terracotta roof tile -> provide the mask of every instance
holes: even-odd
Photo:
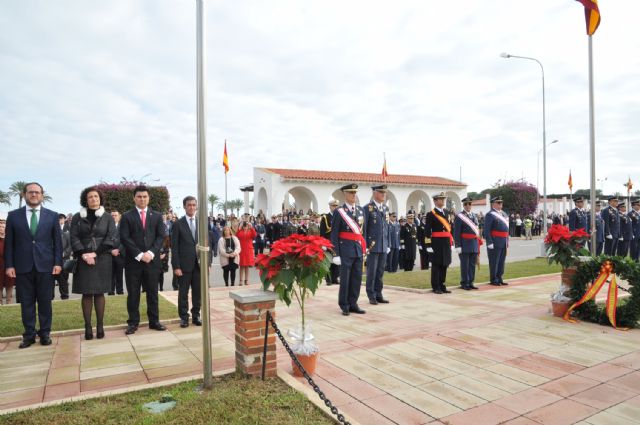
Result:
[[[367,173],[351,172],[331,171],[309,170],[272,168],[263,168],[264,171],[280,175],[283,179],[298,180],[317,180],[343,182],[378,182],[383,183],[385,181],[380,173]],[[386,183],[391,184],[397,184],[431,186],[466,187],[465,183],[440,177],[428,176],[403,175],[397,174],[389,174],[386,179]]]

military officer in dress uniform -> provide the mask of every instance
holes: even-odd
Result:
[[[486,214],[483,232],[485,241],[486,241],[490,272],[490,284],[496,286],[509,284],[504,282],[502,278],[504,271],[504,267],[509,240],[509,219],[506,213],[502,212],[503,199],[499,197],[494,197],[490,200],[492,208],[490,212]]]
[[[451,262],[451,251],[453,243],[453,239],[451,226],[448,220],[448,212],[444,208],[446,197],[445,193],[442,192],[432,197],[435,205],[434,209],[428,212],[426,216],[425,229],[424,233],[426,244],[426,249],[429,254],[431,265],[431,281],[432,291],[437,294],[450,293],[445,284],[447,269]]]
[[[367,258],[366,289],[369,303],[373,305],[390,303],[382,296],[383,282],[383,276],[386,263],[386,257],[390,251],[389,230],[387,221],[388,207],[384,204],[387,189],[387,185],[382,185],[372,186],[373,194],[372,200],[364,207],[364,237],[368,251]]]
[[[579,229],[586,231],[587,225],[587,215],[583,208],[584,202],[584,198],[580,196],[574,199],[575,207],[569,214],[569,228],[571,231],[575,231]]]
[[[605,242],[604,245],[604,253],[607,255],[616,255],[618,242],[620,237],[620,217],[617,209],[618,199],[615,195],[608,199],[609,206],[602,210],[601,215],[603,221],[604,227]]]
[[[601,201],[596,200],[594,208],[595,208],[596,234],[596,255],[601,255],[603,250],[604,244],[604,223],[601,216]],[[590,212],[587,216],[587,232],[591,233],[591,215]],[[589,244],[590,247],[590,241]]]
[[[387,262],[386,271],[393,273],[397,272],[400,247],[400,226],[397,220],[397,214],[393,211],[389,216],[389,227],[388,225],[389,235],[390,251],[387,255]]]
[[[618,256],[625,257],[629,254],[629,249],[633,241],[634,236],[633,233],[632,221],[630,217],[626,214],[626,204],[623,202],[618,205],[618,210],[620,218],[620,236],[618,241],[617,254]]]
[[[404,249],[404,254],[402,260],[402,266],[405,271],[412,271],[414,266],[416,254],[417,228],[414,222],[414,214],[408,214],[406,223],[401,227],[400,234],[400,238],[401,250]]]
[[[465,290],[478,289],[473,283],[475,278],[475,267],[477,262],[481,240],[480,231],[478,225],[478,220],[475,214],[471,211],[472,199],[467,197],[461,200],[464,210],[455,216],[453,238],[454,236],[455,247],[460,259],[461,269],[461,288]]]
[[[418,221],[417,228],[417,242],[418,250],[420,258],[420,266],[421,270],[429,270],[429,255],[426,249],[427,245],[425,233],[426,223],[426,214]]]
[[[337,200],[331,199],[329,202],[329,212],[322,215],[320,223],[320,235],[325,238],[330,240],[332,227],[331,226],[333,221],[334,213],[339,204]],[[330,274],[326,278],[326,285],[338,284],[339,266],[332,263],[330,266]]]
[[[631,244],[631,257],[634,261],[638,261],[640,254],[640,200],[635,200],[631,202],[632,208],[628,215],[632,221],[633,235],[633,240]]]
[[[357,303],[360,293],[363,265],[363,257],[366,251],[365,243],[362,233],[362,228],[364,221],[364,213],[361,207],[356,205],[356,196],[358,185],[353,183],[340,187],[345,197],[345,202],[343,206],[337,209],[332,221],[331,240],[334,247],[335,255],[332,262],[340,267],[339,305],[343,315],[347,316],[352,312],[358,314],[364,314],[365,310],[361,309]]]

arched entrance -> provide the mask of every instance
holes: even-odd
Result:
[[[455,211],[458,212],[462,211],[461,199],[460,198],[456,193],[451,191],[450,191],[445,192],[445,193],[447,197],[446,204],[446,208],[451,211]]]
[[[417,213],[424,213],[431,209],[432,209],[431,198],[422,190],[415,190],[411,192],[407,199],[406,206],[406,212],[413,208]]]
[[[318,211],[318,202],[313,192],[311,192],[308,188],[301,186],[297,186],[290,189],[284,196],[284,205],[285,209],[290,209],[294,208],[297,210],[302,210],[306,213],[310,209],[313,211]]]
[[[387,190],[386,195],[386,203],[389,209],[389,212],[398,212],[398,202],[396,196],[389,190]]]
[[[268,199],[266,189],[262,186],[258,191],[257,195],[255,198],[254,206],[254,210],[256,213],[261,210],[265,215],[268,214]]]

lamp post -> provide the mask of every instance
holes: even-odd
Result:
[[[539,149],[541,150],[538,150],[537,159],[537,171],[536,188],[539,188],[539,166],[540,154],[541,154],[543,149]],[[551,145],[559,142],[559,140],[555,139],[557,140],[554,140],[548,144],[547,143],[547,147]]]
[[[601,196],[605,195],[604,194],[604,182],[607,181],[608,177],[603,177],[605,178],[599,178],[596,180],[600,183],[601,187]]]
[[[542,63],[535,58],[522,56],[513,55],[506,53],[501,53],[500,56],[507,59],[512,58],[535,61],[540,66],[542,78],[542,115],[543,137],[543,145],[542,149],[543,153],[543,236],[546,236],[547,230],[547,220],[546,203],[547,199],[546,184],[546,116],[545,93],[544,70]],[[546,253],[543,244],[541,248],[541,253],[544,257]]]

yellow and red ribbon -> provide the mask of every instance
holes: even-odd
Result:
[[[581,298],[568,309],[563,318],[565,320],[574,323],[578,321],[570,317],[571,311],[587,301],[595,298],[610,276],[611,276],[611,279],[607,293],[607,297],[605,306],[605,310],[611,324],[615,329],[628,330],[628,328],[618,328],[616,324],[616,315],[618,291],[616,278],[612,261],[606,261],[601,265],[600,273],[593,284]]]

